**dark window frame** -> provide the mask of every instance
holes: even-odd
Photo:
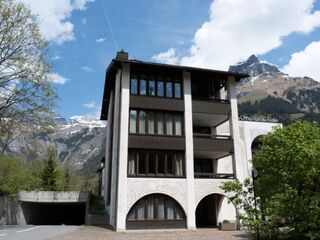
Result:
[[[171,150],[163,151],[155,150],[133,149],[128,150],[127,173],[127,177],[139,177],[172,178],[185,178],[186,174],[185,163],[185,153],[182,151],[175,151]],[[155,154],[155,173],[149,173],[149,168],[150,154]],[[182,175],[177,175],[176,168],[176,163],[178,160],[177,155],[182,156]],[[130,166],[129,165],[129,158],[134,154],[135,168],[134,174],[130,174],[129,171]],[[159,173],[159,154],[164,154],[164,173]],[[172,173],[168,173],[168,155],[172,155]],[[140,161],[144,161],[145,170],[144,174],[139,172],[140,168]],[[145,159],[141,159],[141,154],[145,154]]]
[[[155,97],[173,99],[183,99],[184,94],[183,93],[183,78],[177,75],[165,75],[149,74],[133,73],[131,74],[130,75],[130,94],[135,95],[144,96]],[[131,80],[133,79],[133,75],[137,81],[137,93],[132,93],[131,90]],[[140,80],[146,80],[146,94],[141,95],[140,90]],[[149,94],[149,81],[154,81],[155,83],[154,89],[155,95]],[[158,82],[161,82],[159,81],[163,82],[163,96],[158,96]],[[171,97],[167,97],[167,92],[166,88],[167,82],[171,82],[171,92],[172,96]],[[176,82],[180,84],[180,97],[176,96],[175,86]],[[146,78],[142,78],[143,75]]]
[[[177,137],[184,137],[185,132],[184,131],[184,116],[183,112],[165,111],[158,111],[142,109],[130,108],[129,111],[129,122],[128,127],[130,136],[131,135],[139,135],[156,136]],[[132,111],[136,111],[136,133],[130,132],[130,112]],[[145,124],[145,129],[144,133],[140,133],[140,112],[144,112],[146,113]],[[159,134],[158,131],[158,117],[159,113],[163,113],[163,134]],[[149,133],[149,117],[150,113],[154,113],[154,133]],[[167,123],[168,115],[171,114],[172,116],[172,128],[173,134],[168,135],[167,132]],[[177,135],[176,130],[176,117],[178,114],[181,118],[181,135]]]
[[[127,222],[128,221],[185,221],[186,219],[186,215],[181,205],[174,199],[164,194],[151,194],[146,196],[145,196],[138,200],[131,208],[127,215]],[[161,199],[161,197],[164,201],[164,218],[159,218],[159,213],[158,209],[159,205],[159,199]],[[148,218],[148,202],[150,198],[153,203],[153,218]],[[168,219],[168,203],[170,200],[173,204],[173,219]],[[144,214],[143,212],[144,219],[138,219],[138,208],[140,205],[143,205]],[[178,218],[178,209],[183,214],[182,218]],[[132,211],[134,211],[134,219],[132,219],[128,218],[129,215],[132,215]]]

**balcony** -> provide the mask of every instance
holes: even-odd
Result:
[[[234,174],[230,173],[209,173],[199,172],[195,172],[194,175],[195,178],[204,178],[209,179],[207,178],[214,179],[234,179]]]
[[[128,143],[128,148],[153,149],[174,150],[185,150],[185,138],[181,136],[180,137],[168,136],[153,135],[135,134],[129,134]]]
[[[217,159],[225,157],[233,153],[234,149],[233,143],[233,139],[229,136],[225,135],[218,135],[199,133],[195,133],[193,134],[194,152],[196,157],[204,158]]]

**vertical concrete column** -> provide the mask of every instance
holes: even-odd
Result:
[[[105,208],[107,205],[107,201],[110,196],[109,195],[109,184],[111,180],[111,176],[109,176],[110,161],[112,161],[111,157],[112,138],[111,140],[112,135],[113,119],[113,104],[114,106],[113,97],[113,91],[111,91],[109,103],[108,112],[108,118],[106,130],[106,145],[104,173],[103,179],[104,185],[104,192]]]
[[[194,181],[194,164],[193,141],[193,129],[192,110],[192,106],[191,83],[191,76],[190,72],[183,71],[183,80],[184,100],[185,108],[184,112],[185,128],[185,136],[186,146],[185,159],[186,167],[187,201],[187,229],[192,230],[196,228],[195,221],[195,210]]]
[[[117,218],[116,231],[125,231],[126,227],[127,202],[127,169],[128,147],[128,137],[129,119],[129,115],[130,81],[130,64],[124,64],[122,69],[121,86],[121,92],[120,115],[120,124],[119,153],[118,185],[117,200]]]
[[[244,181],[244,175],[241,164],[242,164],[241,154],[240,147],[240,132],[238,118],[237,96],[235,86],[235,80],[234,76],[229,76],[227,81],[228,95],[230,101],[231,109],[231,116],[229,121],[230,125],[230,132],[233,139],[234,147],[234,153],[232,157],[233,159],[233,171],[235,175],[240,181]]]
[[[111,226],[115,228],[116,226],[116,218],[117,212],[116,208],[117,196],[117,189],[118,167],[118,150],[119,128],[119,122],[120,110],[119,108],[120,104],[120,100],[121,70],[118,70],[115,80],[115,84],[113,108],[112,129],[113,133],[112,138],[112,144],[111,149],[112,147],[111,170],[111,187],[110,206],[110,210],[109,214],[110,219],[109,222]]]

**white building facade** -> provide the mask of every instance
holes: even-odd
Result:
[[[119,52],[107,69],[101,119],[108,120],[105,162],[103,172],[103,192],[110,225],[117,231],[123,231],[131,229],[141,229],[178,228],[195,229],[199,227],[214,227],[224,220],[236,221],[237,210],[220,188],[222,183],[227,181],[242,180],[250,176],[251,144],[257,137],[268,133],[279,124],[239,121],[236,94],[236,82],[247,75],[212,70],[128,60],[127,53]]]

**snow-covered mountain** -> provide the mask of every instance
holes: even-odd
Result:
[[[35,149],[41,154],[44,154],[45,149],[49,146],[53,146],[58,150],[59,158],[61,162],[72,160],[78,170],[89,171],[95,172],[100,163],[100,162],[105,153],[106,129],[106,122],[101,121],[92,116],[76,116],[66,119],[58,114],[56,114],[53,119],[56,125],[55,129],[52,131],[45,130],[30,134],[22,134],[10,144],[6,152],[11,155],[27,155],[30,150]]]

